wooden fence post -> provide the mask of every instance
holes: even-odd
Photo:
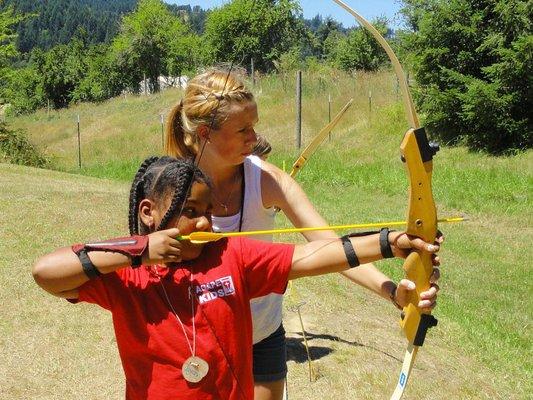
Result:
[[[78,146],[78,164],[80,170],[82,165],[81,162],[81,143],[80,124],[80,116],[78,113],[77,118],[77,128]]]
[[[301,127],[302,113],[301,115],[302,109],[302,70],[297,71],[296,92],[296,138],[295,138],[297,150],[301,148]]]

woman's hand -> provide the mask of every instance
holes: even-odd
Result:
[[[409,235],[404,232],[391,232],[389,237],[393,254],[397,257],[406,258],[412,250],[420,250],[432,253],[433,272],[430,278],[430,288],[420,293],[420,300],[417,306],[424,311],[430,312],[436,305],[436,301],[439,288],[437,282],[440,277],[440,269],[436,267],[440,265],[440,259],[436,254],[440,249],[440,247],[444,240],[443,234],[439,231],[433,244],[427,243],[420,238]],[[406,279],[404,279],[399,282],[396,292],[394,294],[393,302],[404,308],[408,303],[412,293],[415,289],[415,283]]]
[[[154,232],[148,235],[149,241],[148,251],[143,254],[143,265],[149,265],[176,262],[181,262],[181,242],[175,238],[179,236],[180,232],[178,228],[173,228],[171,229],[163,230]]]
[[[418,304],[418,307],[425,311],[429,312],[435,308],[436,304],[437,295],[440,289],[437,282],[440,277],[440,268],[433,267],[433,272],[430,278],[430,288],[426,291],[420,292],[420,300]],[[399,283],[393,298],[391,300],[396,304],[403,308],[408,304],[411,293],[416,289],[415,283],[406,279],[402,279]]]

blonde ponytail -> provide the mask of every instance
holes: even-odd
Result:
[[[194,158],[197,152],[197,144],[195,137],[185,132],[182,125],[182,114],[183,104],[181,100],[177,105],[172,108],[168,117],[165,132],[165,139],[164,150],[165,154],[173,157],[190,158]]]

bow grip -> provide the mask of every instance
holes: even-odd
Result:
[[[406,274],[406,278],[414,282],[417,288],[410,294],[408,305],[404,309],[400,323],[402,329],[409,342],[417,346],[421,346],[423,344],[427,330],[431,327],[437,324],[437,319],[428,313],[424,313],[417,305],[420,300],[420,293],[429,289],[430,285],[429,280],[433,270],[431,259],[431,254],[426,252],[421,253],[413,252],[406,259],[403,267]]]
[[[431,184],[433,164],[432,160],[434,155],[438,149],[438,145],[429,143],[424,128],[410,129],[406,132],[400,147],[402,160],[406,166],[409,180],[409,187],[407,221],[407,233],[421,238],[428,243],[432,243],[435,239],[437,231],[437,214],[432,192],[432,184]]]

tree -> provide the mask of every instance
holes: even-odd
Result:
[[[194,33],[200,36],[204,31],[205,21],[207,17],[208,11],[204,10],[199,6],[192,7],[189,5],[179,5],[169,4],[168,6],[171,12],[175,14],[180,16],[191,28]]]
[[[55,108],[67,107],[73,100],[73,94],[76,88],[84,77],[87,70],[87,58],[88,44],[81,38],[75,38],[67,45],[58,45],[54,47],[46,53],[38,51],[34,53],[33,60],[38,76],[40,76],[44,95],[46,99],[50,101]]]
[[[203,47],[204,43],[200,37],[193,33],[190,33],[174,38],[170,41],[166,61],[166,70],[169,75],[174,76],[180,76],[184,74],[189,74],[194,75],[197,67],[203,64],[206,57]]]
[[[404,12],[415,31],[401,35],[404,48],[410,53],[417,82],[421,89],[418,100],[425,115],[426,127],[445,141],[451,143],[465,143],[472,149],[483,150],[493,154],[505,154],[532,147],[532,129],[530,115],[533,108],[531,92],[533,81],[533,37],[531,29],[533,9],[527,0],[480,0],[475,2],[466,0],[430,0],[421,7],[421,0],[404,0]]]
[[[137,0],[49,0],[45,1],[25,0],[4,0],[0,7],[0,11],[4,7],[13,6],[16,11],[23,14],[31,14],[32,18],[28,18],[17,25],[16,30],[18,35],[16,43],[19,51],[24,54],[29,52],[36,47],[47,51],[58,44],[67,44],[76,34],[79,28],[83,28],[88,34],[90,44],[105,42],[109,43],[118,31],[120,16],[134,9]]]
[[[0,12],[0,91],[0,95],[4,91],[7,80],[7,76],[10,72],[9,66],[10,60],[18,54],[14,44],[16,37],[14,30],[14,26],[24,18],[20,15],[15,14],[13,7],[9,7]],[[0,103],[2,102],[0,97]]]
[[[205,38],[210,55],[210,62],[226,62],[236,60],[248,66],[252,57],[257,69],[270,72],[274,67],[274,61],[279,59],[281,55],[293,49],[295,43],[300,43],[305,37],[305,28],[303,22],[300,18],[300,8],[297,2],[293,0],[258,0],[254,2],[250,0],[236,0],[212,11],[208,16],[205,29]]]
[[[126,84],[122,78],[122,74],[114,59],[109,46],[103,44],[90,46],[85,52],[84,57],[85,69],[83,75],[77,84],[71,95],[71,101],[75,102],[92,101],[102,101],[110,98],[119,95],[126,86]]]
[[[126,79],[128,86],[134,89],[138,89],[138,83],[146,77],[150,81],[151,89],[155,91],[159,90],[158,76],[163,75],[168,75],[170,69],[174,72],[182,69],[183,64],[188,65],[190,54],[186,51],[188,43],[192,41],[192,34],[184,23],[176,16],[171,13],[163,2],[159,0],[140,0],[135,12],[124,17],[122,21],[120,34],[113,41],[113,50],[117,61]]]
[[[345,71],[363,70],[368,71],[375,71],[382,67],[388,59],[386,54],[380,45],[370,33],[362,27],[358,27],[349,31],[347,35],[343,35],[339,30],[333,29],[330,31],[324,42],[324,49],[327,60],[336,67]],[[391,35],[385,19],[376,19],[372,24],[385,38]]]

